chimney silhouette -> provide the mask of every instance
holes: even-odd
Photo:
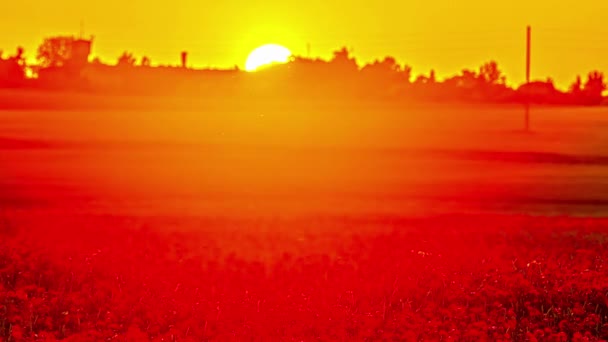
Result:
[[[187,68],[187,61],[188,53],[185,51],[184,50],[181,54],[181,60],[182,66],[183,68]]]

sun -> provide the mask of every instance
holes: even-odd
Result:
[[[288,62],[289,58],[292,54],[290,50],[283,46],[275,44],[266,44],[255,49],[250,53],[246,61],[245,67],[246,71],[252,72],[258,70],[260,67],[272,64],[279,63],[284,63]]]

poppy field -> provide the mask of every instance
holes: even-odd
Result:
[[[607,219],[596,218],[539,217],[520,215],[455,215],[421,218],[390,216],[386,217],[214,218],[129,217],[109,216],[70,218],[55,216],[8,215],[3,222],[0,243],[0,339],[7,341],[196,341],[219,340],[349,341],[353,340],[458,341],[608,341]]]

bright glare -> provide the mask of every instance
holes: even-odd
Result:
[[[292,54],[290,50],[282,46],[275,44],[268,44],[259,47],[252,51],[249,55],[247,59],[245,67],[246,71],[254,71],[258,69],[263,66],[278,63],[286,63],[289,59]]]

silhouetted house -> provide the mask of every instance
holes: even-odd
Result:
[[[95,91],[131,94],[183,95],[218,95],[230,93],[240,83],[235,79],[239,74],[239,70],[199,70],[173,66],[160,66],[156,67],[144,66],[136,66],[122,67],[100,64],[88,64],[82,73],[85,82]]]
[[[55,89],[74,88],[83,88],[87,86],[86,80],[83,76],[84,71],[89,64],[89,59],[91,54],[93,39],[88,40],[79,38],[74,40],[71,45],[69,57],[62,66],[54,66],[38,70],[38,82],[44,87]]]
[[[70,60],[68,62],[69,67],[78,69],[82,69],[88,64],[89,58],[91,54],[92,48],[92,37],[90,40],[80,39],[74,40],[72,47],[72,52]]]
[[[562,103],[566,101],[564,94],[555,88],[554,84],[549,81],[544,82],[542,81],[535,81],[521,85],[517,90],[516,95],[517,99],[522,102],[527,101],[534,103],[553,104]]]

